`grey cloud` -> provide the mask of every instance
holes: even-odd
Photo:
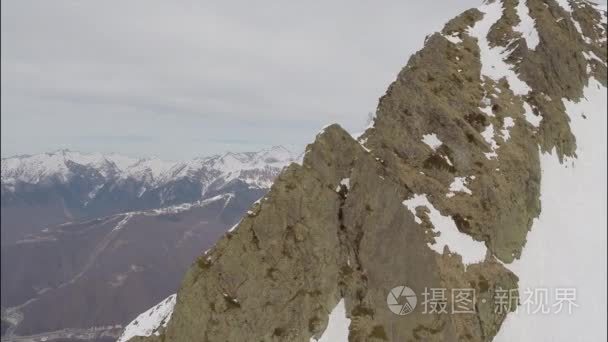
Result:
[[[314,1],[300,2],[268,1],[264,2],[234,1],[213,2],[144,0],[103,2],[60,0],[51,1],[5,0],[2,5],[2,154],[32,153],[66,147],[73,149],[108,151],[145,155],[155,154],[170,159],[183,158],[229,150],[249,150],[280,144],[302,149],[326,123],[337,122],[354,131],[364,125],[368,112],[374,111],[377,101],[411,54],[420,48],[426,35],[440,29],[445,21],[466,9],[480,4],[480,0],[388,1]],[[110,139],[129,136],[151,138],[141,139]]]

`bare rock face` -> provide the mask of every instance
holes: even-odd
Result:
[[[561,158],[574,155],[576,145],[561,98],[578,99],[591,76],[606,83],[606,15],[585,1],[570,1],[571,8],[565,9],[553,0],[488,1],[482,7],[465,12],[448,23],[442,32],[428,37],[424,48],[413,56],[380,100],[374,126],[356,140],[337,125],[326,127],[308,147],[302,166],[294,164],[283,171],[267,196],[255,205],[234,231],[228,233],[220,242],[192,265],[178,293],[176,307],[168,326],[158,330],[159,335],[135,340],[160,341],[307,341],[321,336],[327,325],[329,311],[344,297],[350,324],[349,341],[491,341],[510,310],[495,310],[494,303],[499,290],[517,290],[518,277],[502,265],[519,258],[534,218],[541,212],[539,152],[555,149]],[[387,293],[396,285],[406,284],[418,294],[429,288],[445,288],[449,300],[453,289],[470,288],[478,295],[473,314],[451,315],[414,310],[406,319],[389,311],[386,304]],[[449,241],[439,252],[438,215],[454,223],[459,233],[485,248],[485,257],[472,260]],[[538,43],[517,30],[522,21],[521,4],[535,24]],[[423,197],[428,202],[427,206],[408,207],[409,200]],[[488,59],[498,51],[501,60]]]

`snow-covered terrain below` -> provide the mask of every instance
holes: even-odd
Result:
[[[521,259],[508,266],[520,279],[520,299],[522,303],[517,313],[509,315],[495,341],[606,341],[606,306],[607,277],[606,270],[607,222],[606,165],[607,143],[607,89],[593,79],[585,90],[585,97],[579,104],[564,100],[571,122],[571,128],[577,139],[577,158],[560,164],[555,154],[543,154],[541,158],[542,177],[541,184],[542,213],[534,223]],[[574,291],[572,312],[568,314],[568,303],[564,304],[562,312],[556,313],[559,301],[556,295],[559,289]],[[549,295],[546,301],[534,297],[536,293],[543,293],[546,289]],[[545,302],[545,312],[534,312]]]

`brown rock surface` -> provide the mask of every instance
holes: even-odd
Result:
[[[307,341],[324,333],[329,313],[342,297],[351,321],[349,341],[492,341],[507,314],[483,303],[493,302],[499,289],[517,290],[518,277],[502,265],[519,258],[534,218],[541,212],[539,152],[555,148],[561,157],[574,155],[576,145],[561,98],[579,99],[591,75],[606,80],[606,32],[599,13],[582,1],[573,2],[573,18],[554,1],[527,0],[531,15],[535,20],[541,43],[532,51],[512,28],[518,23],[515,0],[504,0],[502,18],[493,25],[487,36],[491,46],[506,49],[508,60],[531,89],[527,96],[515,95],[506,79],[495,81],[482,74],[478,42],[467,30],[485,16],[478,10],[470,10],[450,21],[442,32],[429,36],[422,50],[414,54],[380,100],[374,125],[357,141],[337,125],[327,127],[308,148],[302,166],[294,164],[284,171],[267,195],[232,233],[227,234],[211,252],[197,259],[182,283],[173,317],[160,336],[142,340],[181,341]],[[386,296],[392,287],[405,283],[419,294],[426,288],[474,288],[478,297],[474,315],[425,314],[416,310],[404,319],[386,309]],[[464,266],[460,256],[446,248],[441,255],[430,248],[432,222],[420,206],[417,211],[420,224],[402,202],[422,193],[443,216],[451,217],[460,231],[485,244],[489,252],[485,261]],[[465,177],[471,193],[456,192],[453,196],[446,196],[455,177]],[[525,119],[524,100],[543,118],[538,129]],[[497,148],[491,146],[483,134],[491,124],[498,132],[512,122],[507,134],[494,132]],[[436,150],[421,142],[425,134],[435,134],[442,143]],[[585,55],[595,50],[604,63],[589,60]],[[587,39],[579,34],[573,20],[578,20]],[[458,36],[461,42],[451,42],[446,35]],[[496,158],[485,155],[494,150]]]

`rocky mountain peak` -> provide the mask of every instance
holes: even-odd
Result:
[[[519,278],[509,265],[521,257],[534,222],[541,212],[541,153],[552,153],[564,166],[579,156],[575,126],[580,120],[569,107],[580,101],[589,89],[603,89],[605,103],[606,71],[606,12],[589,1],[521,0],[488,1],[478,8],[467,11],[447,23],[443,30],[428,37],[422,50],[413,55],[380,100],[373,126],[356,140],[338,125],[327,126],[307,148],[302,165],[292,164],[281,173],[268,194],[251,208],[247,216],[209,251],[195,261],[182,282],[169,323],[163,322],[150,337],[131,339],[150,341],[308,341],[320,338],[327,327],[329,313],[342,299],[350,322],[348,341],[492,341],[514,307],[498,310],[482,303],[494,303],[501,290],[517,291]],[[459,289],[469,287],[478,297],[471,315],[448,315],[412,310],[406,320],[387,309],[387,293],[398,284],[406,284],[417,294],[429,288]]]

